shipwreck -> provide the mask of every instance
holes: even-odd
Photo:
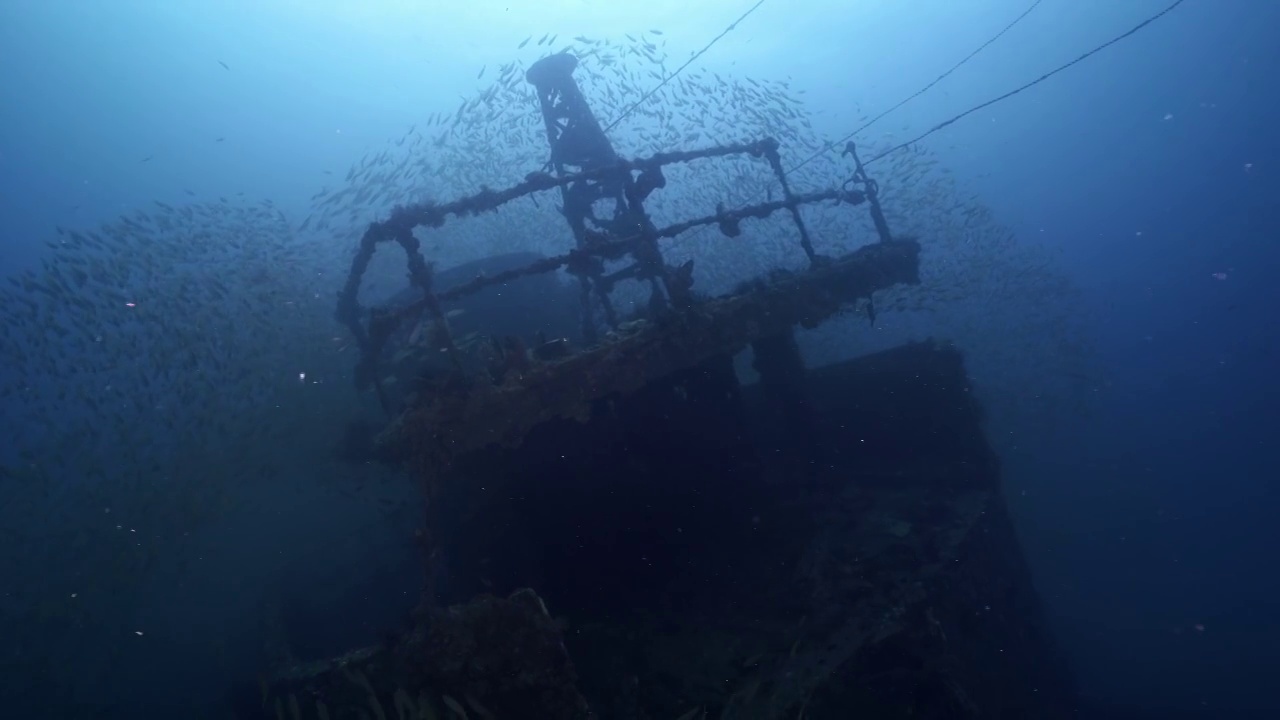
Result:
[[[876,187],[849,145],[850,181],[822,193],[793,193],[773,139],[630,159],[618,157],[574,80],[575,58],[556,54],[530,67],[526,78],[536,88],[550,148],[549,165],[516,185],[447,202],[401,206],[365,232],[336,310],[361,352],[354,375],[359,388],[376,394],[388,418],[369,450],[410,470],[423,497],[421,604],[402,632],[339,657],[310,659],[271,669],[250,712],[273,718],[534,718],[547,720],[741,718],[1055,718],[1069,715],[1072,685],[1049,636],[1001,494],[999,462],[986,440],[960,352],[945,343],[919,343],[821,368],[807,368],[793,333],[855,308],[874,316],[874,293],[919,281],[920,244],[891,234]],[[563,253],[468,277],[438,273],[414,234],[537,193],[557,193],[572,239]],[[732,241],[745,223],[776,213],[790,215],[806,269],[774,272],[723,296],[701,297],[693,264],[669,265],[662,248],[693,228],[711,226]],[[657,228],[645,210],[646,199],[666,186],[665,166],[746,154],[770,166],[781,197]],[[555,285],[577,327],[553,334],[542,326],[460,333],[451,313],[495,288],[543,281],[552,273],[567,273],[573,283]],[[826,258],[815,251],[799,208],[819,201],[869,213],[877,237],[848,255]],[[356,300],[372,254],[393,243],[403,249],[412,286],[401,302],[367,309]],[[644,314],[624,317],[611,298],[623,280],[641,284],[649,296]],[[743,385],[732,360],[749,347],[759,382]]]

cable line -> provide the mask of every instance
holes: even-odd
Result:
[[[711,48],[717,42],[731,31],[765,2],[765,0],[758,0],[754,5],[700,50],[693,55],[670,75],[665,78],[627,109],[616,119],[603,129],[606,134],[637,108]]]
[[[973,107],[955,116],[936,125],[916,138],[900,144],[867,160],[864,164],[870,164],[909,146],[971,114],[1009,98],[1041,82],[1078,63],[1100,51],[1132,35],[1182,4],[1186,0],[1176,0],[1171,5],[1125,32],[1094,48],[1074,59],[1007,93]]]

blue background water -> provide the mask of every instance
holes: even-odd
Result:
[[[1274,436],[1280,424],[1280,325],[1274,280],[1280,273],[1280,104],[1275,77],[1280,70],[1280,3],[1190,0],[1151,27],[1014,98],[970,116],[924,141],[1023,242],[1051,249],[1055,264],[1083,293],[1062,311],[1085,318],[1101,372],[1088,409],[1036,429],[992,427],[1008,471],[1008,498],[1054,625],[1074,661],[1085,697],[1123,705],[1221,713],[1231,709],[1280,711],[1271,688],[1280,659],[1280,589],[1272,556],[1280,544]],[[513,3],[474,2],[427,12],[410,3],[14,2],[0,4],[0,266],[5,274],[36,266],[54,225],[89,227],[156,199],[180,204],[184,187],[203,197],[234,192],[273,200],[296,221],[305,216],[321,170],[346,166],[429,111],[450,110],[475,87],[476,67],[507,62],[520,38],[545,32],[602,36],[662,28],[678,59],[699,48],[748,7],[738,2],[567,3],[525,10]],[[1028,2],[767,2],[698,63],[759,78],[789,77],[805,94],[819,131],[838,137],[854,128],[854,105],[874,113],[918,89],[1008,23]],[[1046,0],[1017,27],[943,83],[867,132],[905,138],[1057,66],[1164,8],[1166,2],[1080,3]],[[1035,396],[1037,386],[998,387],[1007,397]]]

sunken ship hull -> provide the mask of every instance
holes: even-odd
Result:
[[[530,69],[547,123],[554,173],[533,173],[520,185],[441,205],[405,206],[366,233],[338,308],[362,351],[356,382],[377,394],[390,418],[372,446],[378,458],[406,466],[421,487],[425,518],[415,537],[422,551],[423,599],[403,631],[343,656],[280,665],[265,679],[246,713],[285,718],[769,719],[774,718],[1058,718],[1073,714],[1072,683],[1049,636],[1001,494],[1000,473],[958,351],[945,343],[918,343],[815,370],[805,367],[793,328],[813,327],[855,306],[870,310],[873,293],[918,281],[919,244],[892,236],[853,147],[854,177],[841,189],[805,195],[791,193],[773,140],[630,160],[616,157],[573,82],[571,59],[555,55]],[[413,232],[541,191],[558,191],[576,245],[568,253],[450,286],[439,284]],[[666,266],[659,242],[707,224],[734,238],[744,221],[776,212],[792,214],[809,268],[772,274],[720,298],[694,296],[692,266]],[[451,334],[447,313],[489,287],[563,269],[578,282],[582,327],[575,340],[505,336],[464,343]],[[646,196],[664,185],[664,165],[749,153],[771,164],[783,198],[657,229],[642,209]],[[797,208],[818,201],[868,207],[878,240],[837,259],[816,254]],[[388,240],[405,248],[414,301],[367,311],[355,302],[369,256]],[[610,291],[621,278],[649,285],[652,293],[645,318],[624,320],[610,307]],[[733,358],[750,348],[759,382],[742,384]],[[412,376],[387,387],[389,355]],[[602,221],[594,208],[611,203],[612,216]]]

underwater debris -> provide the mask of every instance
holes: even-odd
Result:
[[[538,717],[550,720],[588,720],[593,716],[576,687],[577,676],[563,644],[561,627],[547,614],[544,603],[532,590],[524,589],[506,598],[485,595],[468,603],[447,608],[422,606],[415,615],[415,627],[390,645],[365,648],[338,658],[283,669],[267,681],[276,714],[282,720],[290,720],[298,697],[315,698],[326,716],[335,718],[366,717],[370,720],[433,720],[437,718],[489,719]]]

